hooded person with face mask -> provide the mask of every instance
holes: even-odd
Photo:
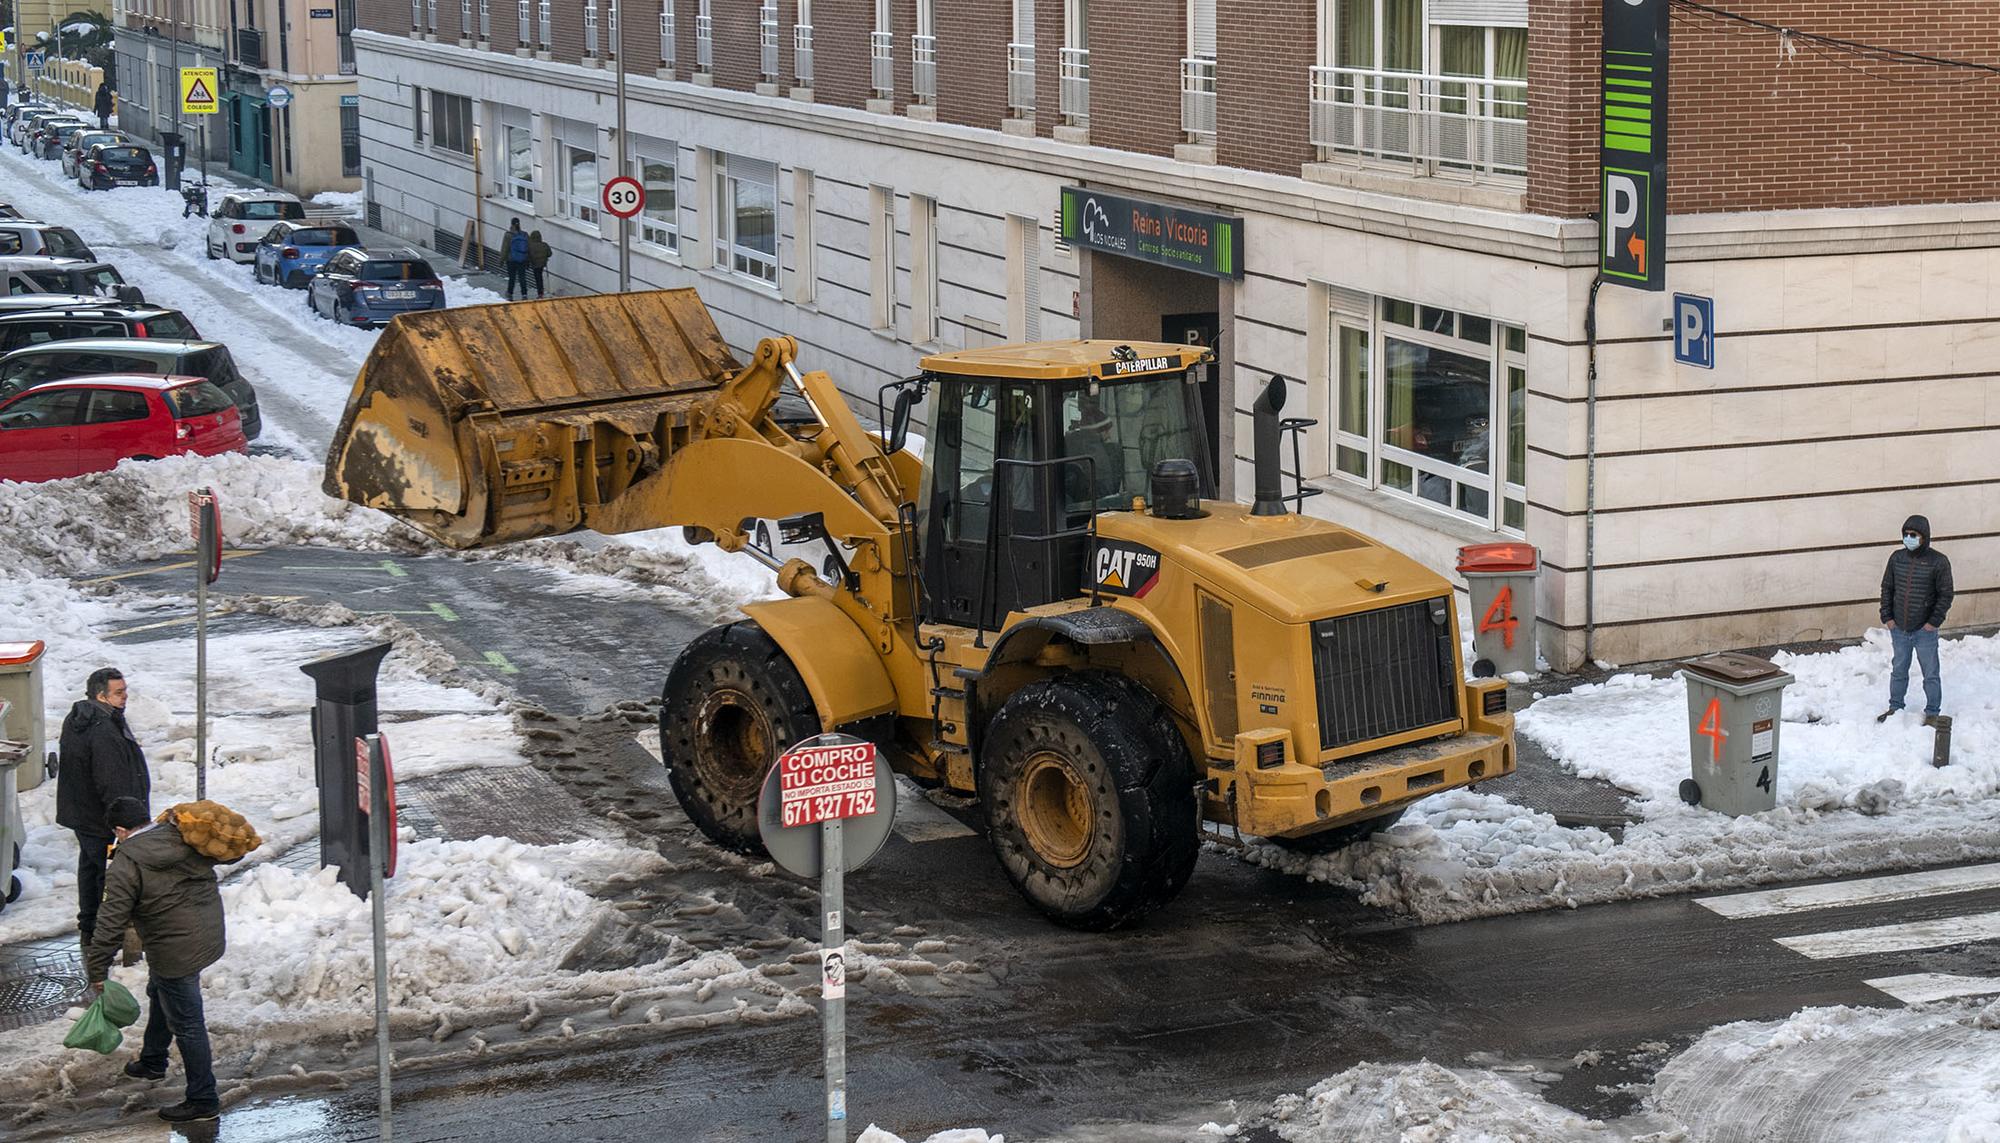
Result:
[[[1931,546],[1931,530],[1927,517],[1912,514],[1902,526],[1902,547],[1891,553],[1882,579],[1880,618],[1892,635],[1893,655],[1888,709],[1875,720],[1882,723],[1904,708],[1912,656],[1921,666],[1926,703],[1924,725],[1935,725],[1940,712],[1942,691],[1939,663],[1939,634],[1953,599],[1953,582],[1949,559]]]

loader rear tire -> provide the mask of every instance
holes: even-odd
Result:
[[[1009,698],[989,725],[981,754],[978,785],[990,839],[1003,868],[1022,894],[1051,920],[1072,928],[1098,932],[1129,923],[1173,899],[1191,876],[1199,850],[1199,811],[1192,762],[1165,706],[1146,689],[1117,676],[1085,673],[1030,683]]]
[[[741,854],[763,854],[758,828],[758,798],[765,778],[779,753],[822,730],[810,692],[782,649],[754,622],[744,621],[708,630],[691,643],[671,668],[664,687],[660,726],[661,744],[671,787],[688,817],[716,844]]]
[[[1398,822],[1406,811],[1407,807],[1377,817],[1335,827],[1304,836],[1287,838],[1277,837],[1266,839],[1278,847],[1302,853],[1323,854],[1335,852],[1366,839]]]

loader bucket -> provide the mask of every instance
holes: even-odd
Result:
[[[567,531],[578,526],[584,504],[599,502],[648,472],[713,407],[720,384],[741,369],[694,290],[679,289],[467,307],[398,316],[385,330],[362,368],[329,450],[323,485],[327,494],[395,514],[451,547],[468,547]]]

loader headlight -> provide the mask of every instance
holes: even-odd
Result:
[[[1256,766],[1260,769],[1268,769],[1282,766],[1285,761],[1284,740],[1259,743],[1256,748]]]
[[[1506,713],[1507,709],[1507,693],[1504,687],[1495,687],[1484,692],[1482,705],[1483,713],[1488,716]]]

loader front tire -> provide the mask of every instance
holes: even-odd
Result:
[[[1199,809],[1191,760],[1165,706],[1146,689],[1114,675],[1083,673],[1029,683],[1007,700],[989,726],[981,755],[978,785],[990,838],[1002,866],[1021,893],[1051,920],[1076,929],[1101,932],[1133,921],[1175,897],[1191,875],[1199,849]]]
[[[810,692],[782,649],[754,622],[744,621],[708,630],[691,643],[671,668],[664,687],[660,726],[661,744],[671,787],[688,817],[716,844],[744,855],[764,853],[758,830],[758,799],[765,777],[780,752],[822,731]]]

